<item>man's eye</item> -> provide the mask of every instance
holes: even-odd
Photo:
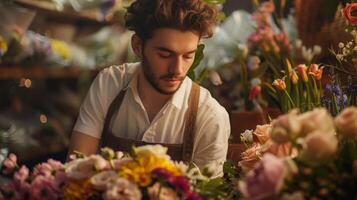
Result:
[[[159,53],[159,56],[163,58],[169,58],[170,57],[170,53]]]
[[[193,59],[194,58],[194,54],[190,54],[188,55],[184,55],[184,58],[187,59]]]

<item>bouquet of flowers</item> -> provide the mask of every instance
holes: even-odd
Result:
[[[244,197],[250,199],[353,199],[357,198],[357,164],[357,107],[348,107],[341,112],[337,117],[333,118],[325,108],[317,108],[311,111],[300,114],[295,110],[279,117],[270,124],[257,127],[255,131],[247,131],[242,134],[243,141],[250,147],[242,154],[242,159],[239,163],[242,169],[242,174],[243,178],[239,181],[239,189]]]
[[[91,155],[86,157],[79,153],[71,156],[72,160],[64,164],[58,161],[50,159],[46,163],[41,163],[34,167],[31,173],[26,166],[18,166],[16,156],[11,153],[5,161],[4,160],[2,173],[11,179],[4,183],[0,183],[0,199],[28,199],[45,200],[66,199],[70,200],[97,199],[127,199],[131,200],[140,199],[149,199],[153,200],[168,199],[179,199],[196,200],[209,198],[212,199],[227,199],[228,196],[227,189],[220,178],[214,179],[209,179],[208,172],[205,176],[197,167],[189,166],[181,162],[173,162],[166,153],[167,148],[157,145],[148,145],[135,148],[135,146],[131,155],[125,155],[121,152],[115,152],[108,148],[102,148],[101,154]]]

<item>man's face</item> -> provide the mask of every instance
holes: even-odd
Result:
[[[188,71],[194,60],[195,52],[197,48],[199,40],[198,34],[188,31],[183,32],[179,30],[168,28],[162,28],[156,30],[153,35],[153,37],[147,40],[143,48],[142,59],[142,64],[145,77],[152,86],[160,93],[170,95],[174,93],[178,90]]]

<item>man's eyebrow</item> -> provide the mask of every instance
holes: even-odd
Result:
[[[173,51],[164,47],[157,47],[155,48],[161,51],[163,51],[171,53],[177,53]],[[197,49],[194,49],[194,50],[187,52],[183,53],[186,54],[190,54],[195,53]]]

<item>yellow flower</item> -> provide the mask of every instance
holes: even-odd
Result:
[[[85,179],[87,180],[77,181],[73,181],[68,183],[65,187],[63,193],[63,199],[66,200],[78,200],[87,199],[91,196],[96,195],[98,195],[98,192],[94,190],[90,182],[90,179]]]
[[[0,36],[0,56],[4,54],[6,54],[4,53],[8,50],[8,46],[6,42],[3,37]]]
[[[281,91],[286,89],[286,85],[284,81],[285,80],[280,79],[276,79],[272,84],[273,84],[273,87],[274,85],[276,89]]]
[[[315,80],[321,80],[323,72],[323,68],[325,67],[322,67],[318,68],[320,67],[316,64],[311,64],[309,68],[309,74],[312,75]]]
[[[136,159],[122,166],[121,170],[119,173],[119,175],[132,181],[140,186],[144,187],[150,185],[152,181],[151,177],[151,173],[153,169],[159,168],[163,168],[167,170],[173,174],[174,176],[178,176],[181,175],[181,171],[174,165],[174,163],[167,159],[160,157],[158,157],[153,154],[145,154],[145,155],[137,157]]]
[[[69,46],[64,42],[57,40],[52,39],[51,42],[51,47],[53,51],[54,52],[60,56],[61,56],[61,58],[65,60],[69,60],[71,58],[71,54]]]

